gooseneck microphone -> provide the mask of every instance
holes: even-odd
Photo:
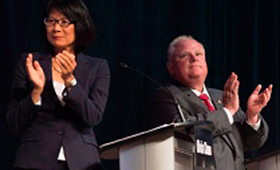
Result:
[[[174,100],[174,104],[175,104],[179,113],[180,119],[181,117],[182,122],[186,122],[186,120],[183,113],[180,105],[177,99],[169,89],[146,74],[141,71],[139,71],[139,70],[129,66],[126,64],[121,62],[119,63],[120,67],[121,67],[125,69],[129,69],[141,75],[149,80],[160,87],[164,88],[165,89],[169,92],[170,92],[170,93]]]
[[[157,85],[161,87],[165,87],[163,85],[156,81],[152,78],[144,73],[132,67],[131,67],[124,63],[120,62],[119,65],[123,68],[125,69],[129,69],[133,71],[138,73],[139,74],[140,74],[151,81]]]

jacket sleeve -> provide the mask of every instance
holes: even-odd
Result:
[[[26,55],[22,55],[18,62],[17,61],[16,67],[14,71],[11,87],[6,116],[8,123],[9,126],[12,131],[17,133],[24,129],[29,123],[37,113],[37,108],[34,104],[31,98],[30,93],[33,85],[32,85],[31,81],[29,81],[25,68],[25,61]]]
[[[269,130],[269,128],[266,122],[262,116],[260,114],[261,125],[259,129],[257,131],[253,129],[250,125],[245,122],[242,123],[240,130],[242,133],[243,142],[244,148],[245,151],[252,150],[260,148],[264,144],[267,139]]]
[[[87,84],[87,89],[81,86],[83,82],[78,82],[64,98],[64,100],[70,109],[76,113],[85,124],[86,126],[91,127],[96,126],[102,119],[103,115],[106,105],[109,91],[110,77],[110,73],[108,65],[106,60],[102,60],[93,66],[96,68],[94,72],[89,71],[88,78],[93,80],[87,81],[92,83]]]

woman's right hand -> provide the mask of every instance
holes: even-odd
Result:
[[[45,84],[45,75],[41,66],[40,65],[38,61],[34,61],[33,63],[33,55],[30,53],[29,53],[27,58],[26,59],[26,68],[29,79],[33,82],[34,86],[34,88],[32,91],[31,96],[34,103],[38,102],[40,99],[41,94],[43,91]]]

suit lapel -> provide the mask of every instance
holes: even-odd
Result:
[[[40,56],[38,56],[38,60],[42,68],[43,68],[46,80],[46,82],[51,81],[52,81],[52,55],[50,54],[45,54],[39,53]]]
[[[171,88],[174,92],[175,87],[177,92],[175,94],[176,97],[180,103],[182,107],[186,109],[186,110],[190,110],[190,112],[193,116],[194,115],[198,113],[208,113],[209,111],[208,109],[202,101],[188,88],[182,90],[175,86],[171,86]],[[223,105],[221,97],[216,93],[215,94],[211,88],[209,89],[207,89],[210,96],[213,104],[216,110],[219,110],[223,108]]]
[[[222,99],[222,98],[212,91],[211,88],[209,89],[207,89],[210,96],[213,104],[216,110],[222,109],[223,108]]]
[[[194,115],[198,114],[199,113],[207,113],[211,114],[208,109],[202,101],[188,88],[184,91],[182,91],[178,88],[174,86],[176,88],[181,91],[177,93],[176,96],[182,107],[186,109],[184,110],[188,110],[189,114]],[[236,151],[236,148],[238,148],[234,138],[232,134],[227,134],[220,136],[231,149],[234,155],[235,157],[237,153]],[[223,108],[222,100],[220,96],[218,96],[218,94],[214,92],[210,89],[207,89],[210,96],[212,100],[213,105],[214,105],[216,110],[219,110]]]
[[[42,53],[38,53],[37,56],[39,62],[44,72],[46,81],[45,88],[49,90],[44,90],[43,95],[42,93],[43,100],[51,100],[55,102],[56,103],[60,103],[58,98],[56,94],[53,86],[52,75],[52,56],[49,52],[48,54]],[[44,102],[43,105],[44,105],[49,102]],[[48,105],[47,107],[49,107]]]
[[[182,105],[182,107],[189,108],[193,116],[194,115],[197,113],[201,113],[203,110],[203,112],[208,113],[209,111],[208,109],[202,101],[188,88],[184,91],[181,91],[181,93],[178,93],[176,96]],[[210,89],[208,89],[208,92],[211,98],[213,104],[216,110],[222,109],[223,108],[222,99],[215,93]],[[188,104],[191,103],[192,103],[192,105]],[[199,107],[200,109],[196,108]]]
[[[86,75],[86,71],[87,71],[89,66],[88,62],[84,56],[83,54],[78,54],[77,57],[76,62],[77,60],[77,65],[74,71],[74,75],[78,82],[82,84],[84,83],[88,83],[85,81],[84,80]]]
[[[197,114],[198,113],[205,113],[209,112],[208,108],[205,105],[189,88],[188,87],[185,91],[181,91],[183,92],[177,94],[176,96],[178,99],[182,107],[186,109],[184,110],[189,110],[190,114],[193,115]]]

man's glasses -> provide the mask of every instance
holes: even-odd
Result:
[[[54,26],[56,23],[60,25],[60,27],[64,27],[65,28],[69,26],[69,25],[73,23],[72,21],[66,19],[60,20],[48,18],[45,18],[44,21],[45,25],[48,26]]]

